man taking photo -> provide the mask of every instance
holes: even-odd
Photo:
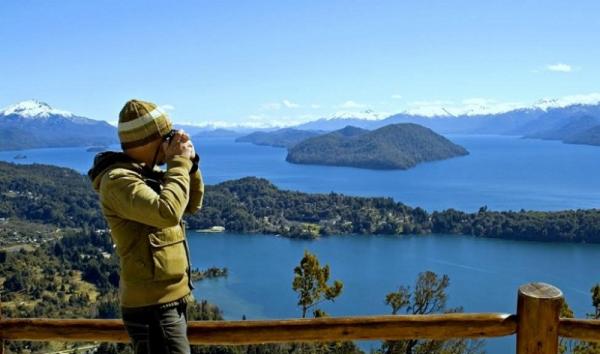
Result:
[[[118,132],[123,152],[102,152],[95,157],[93,166],[88,173],[94,188],[98,192],[103,214],[106,219],[120,259],[120,298],[123,320],[134,347],[135,353],[168,353],[172,354],[191,353],[187,335],[187,322],[186,313],[187,303],[193,300],[191,293],[192,288],[190,257],[182,218],[185,213],[194,213],[202,207],[204,187],[198,164],[199,158],[189,137],[185,132],[173,130],[172,124],[166,113],[152,103],[138,100],[129,100],[119,114]],[[165,172],[156,166],[164,164],[168,165]]]

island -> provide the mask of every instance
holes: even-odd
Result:
[[[313,131],[287,128],[277,130],[268,132],[259,131],[240,137],[235,140],[237,142],[249,142],[257,145],[261,145],[277,147],[284,147],[289,148],[306,139],[314,137],[324,133],[321,131]]]
[[[326,134],[304,140],[289,149],[286,159],[290,163],[344,166],[371,169],[406,169],[411,168],[422,162],[441,160],[467,155],[469,151],[427,128],[413,123],[391,124],[372,131],[351,126]]]

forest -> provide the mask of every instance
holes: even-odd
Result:
[[[247,177],[206,186],[203,207],[198,213],[186,216],[187,226],[192,229],[203,229],[221,225],[229,232],[274,234],[290,237],[313,238],[325,236],[353,234],[366,235],[390,234],[401,235],[415,234],[419,235],[440,234],[537,241],[600,243],[600,211],[596,209],[553,211],[493,211],[484,206],[472,213],[451,209],[429,212],[419,207],[411,207],[387,197],[359,197],[333,193],[321,194],[282,190],[264,178]],[[31,224],[53,225],[59,228],[73,228],[106,229],[106,224],[100,210],[98,198],[86,177],[70,169],[38,164],[22,165],[0,162],[0,235],[10,227],[11,232],[19,232],[19,226],[8,221],[25,221]]]

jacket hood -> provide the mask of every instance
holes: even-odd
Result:
[[[91,181],[95,191],[98,192],[100,187],[100,182],[104,173],[108,171],[113,165],[120,164],[124,164],[137,167],[142,168],[140,164],[123,152],[107,151],[97,153],[94,159],[93,166],[89,170],[87,174]]]

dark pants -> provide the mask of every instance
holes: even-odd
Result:
[[[135,308],[122,308],[122,316],[126,328],[133,345],[135,354],[190,354],[190,346],[187,337],[187,328],[186,305],[187,304],[183,303],[168,309],[161,309],[157,307]]]

